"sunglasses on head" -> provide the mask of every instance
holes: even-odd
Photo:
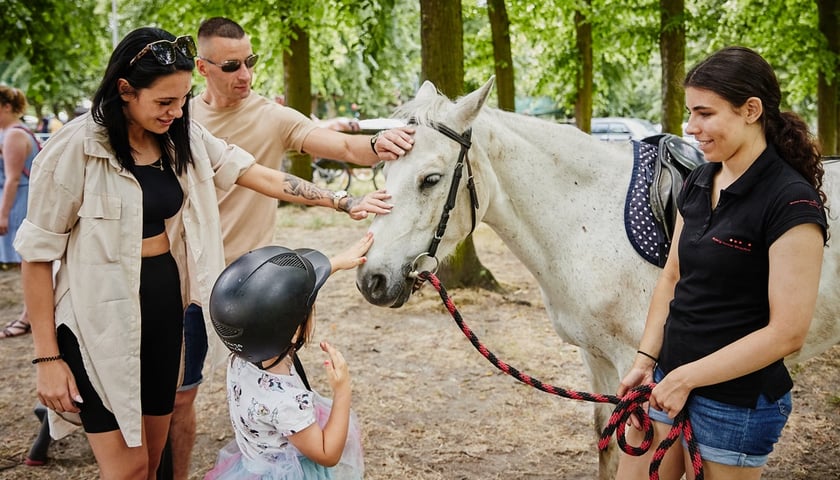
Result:
[[[226,60],[220,63],[214,62],[207,58],[198,57],[205,61],[220,68],[223,72],[230,73],[238,71],[243,63],[244,63],[247,68],[253,68],[260,56],[256,54],[251,54],[242,61],[237,59],[230,60]]]
[[[176,59],[176,52],[180,52],[185,57],[189,59],[194,58],[197,53],[196,46],[191,35],[178,36],[174,41],[164,40],[159,40],[148,44],[136,55],[132,59],[129,64],[130,67],[147,53],[151,51],[156,60],[162,65],[170,65],[174,63]]]

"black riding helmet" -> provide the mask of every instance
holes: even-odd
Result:
[[[299,326],[307,320],[319,290],[331,273],[330,260],[320,252],[310,249],[293,250],[279,246],[267,246],[246,253],[229,265],[217,279],[211,293],[210,302],[210,314],[214,328],[225,345],[234,353],[245,359],[258,365],[264,360],[286,353],[292,345],[292,339]]]

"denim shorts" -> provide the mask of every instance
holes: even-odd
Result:
[[[184,312],[184,374],[182,384],[177,391],[187,391],[195,388],[203,381],[202,371],[208,349],[208,343],[206,329],[203,316],[202,308],[195,304],[190,304]]]
[[[778,440],[792,410],[791,392],[772,402],[763,394],[759,396],[755,409],[727,404],[696,395],[691,395],[686,405],[694,434],[703,460],[731,466],[746,467],[760,467],[765,465],[769,456]],[[671,425],[673,421],[664,412],[650,408],[649,415],[652,420]],[[655,381],[659,382],[664,376],[658,367],[655,373]]]

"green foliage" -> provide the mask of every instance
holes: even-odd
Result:
[[[387,116],[400,101],[414,93],[420,62],[419,30],[412,26],[419,25],[419,4],[407,0],[363,1],[357,2],[336,0],[312,30],[312,75],[314,93],[327,104],[328,112],[321,112],[330,116],[353,116],[347,109],[350,102],[357,103],[364,117]]]
[[[658,3],[654,0],[638,1],[633,4],[617,0],[593,0],[590,6],[583,2],[508,2],[507,9],[511,24],[511,36],[518,98],[550,97],[563,117],[571,118],[577,93],[576,82],[581,65],[575,43],[574,9],[580,9],[593,27],[594,95],[594,112],[596,116],[624,115],[655,119],[659,110],[658,63],[654,69],[650,62],[658,60]],[[492,49],[485,7],[472,4],[464,8],[466,53],[466,91],[476,88],[492,74]]]
[[[40,110],[47,104],[52,111],[64,110],[70,111],[95,88],[102,65],[107,61],[106,52],[109,39],[107,21],[97,0],[77,0],[73,2],[62,0],[4,0],[1,24],[4,39],[0,44],[0,58],[10,59],[1,63],[0,81],[11,84],[25,91],[29,102]]]
[[[836,59],[828,52],[826,38],[818,31],[818,14],[816,4],[811,0],[730,0],[724,4],[711,0],[704,0],[700,2],[693,2],[688,7],[691,14],[690,33],[695,42],[690,42],[687,54],[687,65],[692,65],[714,50],[730,45],[742,45],[756,50],[774,67],[783,91],[783,108],[791,109],[812,121],[816,115],[816,97],[818,72],[821,68],[831,76],[836,72]],[[712,25],[707,24],[709,16],[715,20]]]
[[[117,0],[119,38],[139,26],[155,25],[177,34],[195,33],[201,20],[220,14],[234,19],[246,28],[261,59],[255,73],[254,90],[270,97],[284,92],[282,56],[288,46],[293,24],[306,29],[310,38],[312,93],[322,104],[319,116],[351,115],[350,102],[360,105],[361,117],[388,116],[396,104],[415,93],[420,73],[419,2],[412,0],[270,0],[258,2],[242,0]],[[566,2],[507,2],[517,95],[521,99],[550,98],[565,117],[570,117],[577,94],[575,84],[581,66],[575,44],[574,14],[578,8],[592,25],[594,70],[593,115],[639,116],[657,122],[660,109],[659,0],[575,0]],[[0,81],[24,88],[31,103],[40,107],[69,109],[95,90],[113,45],[109,24],[112,0],[1,0],[3,8],[0,24],[5,37],[0,42]],[[699,0],[686,3],[687,67],[719,47],[737,43],[757,49],[775,68],[785,93],[786,105],[812,121],[815,117],[817,75],[822,70],[831,80],[837,71],[838,59],[827,51],[826,39],[817,30],[817,9],[813,0]],[[463,1],[465,56],[465,92],[478,87],[493,73],[493,54],[485,2],[474,0]],[[202,79],[196,74],[197,89],[201,89]]]
[[[463,4],[463,19],[464,43],[470,47],[464,49],[465,81],[464,92],[470,92],[482,86],[494,72],[494,56],[491,33],[486,6],[470,2]],[[487,104],[495,104],[497,100],[493,99]],[[495,98],[495,90],[491,96]],[[518,68],[514,64],[514,69]]]
[[[269,98],[284,92],[283,75],[283,52],[288,48],[294,24],[309,32],[313,95],[326,107],[318,114],[330,116],[352,116],[349,107],[351,101],[360,105],[363,116],[387,116],[400,99],[413,94],[419,69],[419,41],[416,27],[419,23],[419,6],[412,0],[331,0],[320,2],[308,0],[274,0],[259,2],[236,0],[185,0],[175,3],[164,0],[138,0],[127,5],[121,17],[135,19],[154,19],[141,25],[155,24],[173,32],[194,34],[202,20],[215,16],[225,16],[239,22],[250,35],[254,51],[260,54],[260,62],[255,71],[253,89]],[[202,79],[196,74],[196,84],[201,87]],[[131,27],[142,26],[132,22]]]

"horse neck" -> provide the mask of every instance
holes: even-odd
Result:
[[[594,262],[592,244],[608,249],[613,242],[626,241],[622,230],[623,200],[631,166],[629,156],[622,157],[622,151],[605,145],[572,127],[558,125],[517,115],[499,112],[494,115],[506,125],[492,129],[493,134],[474,140],[473,144],[488,145],[484,150],[493,178],[486,183],[490,191],[487,210],[483,218],[545,288],[573,274],[578,268],[586,268],[585,264]]]

